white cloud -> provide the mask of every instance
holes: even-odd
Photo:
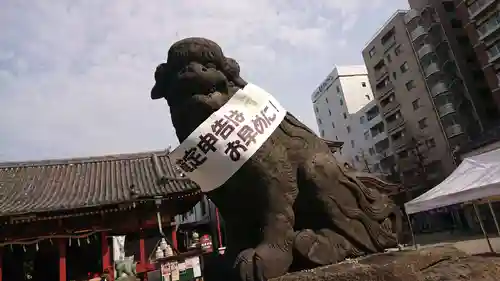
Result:
[[[151,0],[146,3],[138,0],[103,1],[99,0],[43,1],[20,1],[8,0],[0,2],[0,116],[0,160],[7,160],[99,154],[164,148],[177,142],[170,122],[167,105],[163,102],[149,100],[149,92],[153,82],[153,69],[165,58],[169,46],[176,40],[190,36],[203,36],[217,41],[228,55],[240,61],[244,77],[267,88],[283,101],[284,105],[316,130],[315,118],[309,104],[310,93],[330,70],[336,58],[348,63],[360,63],[361,44],[343,55],[337,54],[347,42],[341,31],[354,28],[356,16],[362,13],[375,13],[372,7],[363,7],[360,0],[341,1],[327,0],[308,1],[255,0],[222,1],[214,0],[196,1]],[[395,8],[404,0],[385,0]],[[366,37],[353,40],[364,41],[376,28],[371,31],[359,33]]]

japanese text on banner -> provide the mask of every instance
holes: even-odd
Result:
[[[182,143],[169,155],[178,167],[205,192],[218,188],[230,178],[262,145],[274,131],[286,115],[286,111],[281,106],[275,98],[264,90],[249,83],[244,89],[240,90],[220,109],[208,118]]]

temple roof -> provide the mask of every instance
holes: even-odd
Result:
[[[8,216],[42,212],[61,211],[81,208],[96,207],[111,204],[118,204],[152,197],[197,191],[197,185],[180,174],[169,161],[168,151],[154,151],[131,154],[124,154],[94,157],[26,162],[20,162],[0,163],[0,216]]]

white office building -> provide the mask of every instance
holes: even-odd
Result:
[[[336,66],[330,74],[313,93],[312,100],[319,130],[321,137],[328,140],[344,142],[341,152],[335,155],[338,159],[349,163],[358,169],[371,172],[376,172],[380,171],[379,159],[375,152],[374,144],[383,145],[387,138],[384,128],[384,124],[381,117],[369,83],[366,67],[362,65],[355,65],[351,66]]]

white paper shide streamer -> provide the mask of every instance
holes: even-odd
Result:
[[[226,182],[258,150],[274,131],[285,117],[286,111],[272,95],[255,85],[249,83],[245,88],[238,90],[234,96],[221,108],[204,121],[201,125],[192,132],[187,139],[178,146],[170,155],[173,162],[192,180],[199,185],[202,191],[206,192],[216,189]]]

